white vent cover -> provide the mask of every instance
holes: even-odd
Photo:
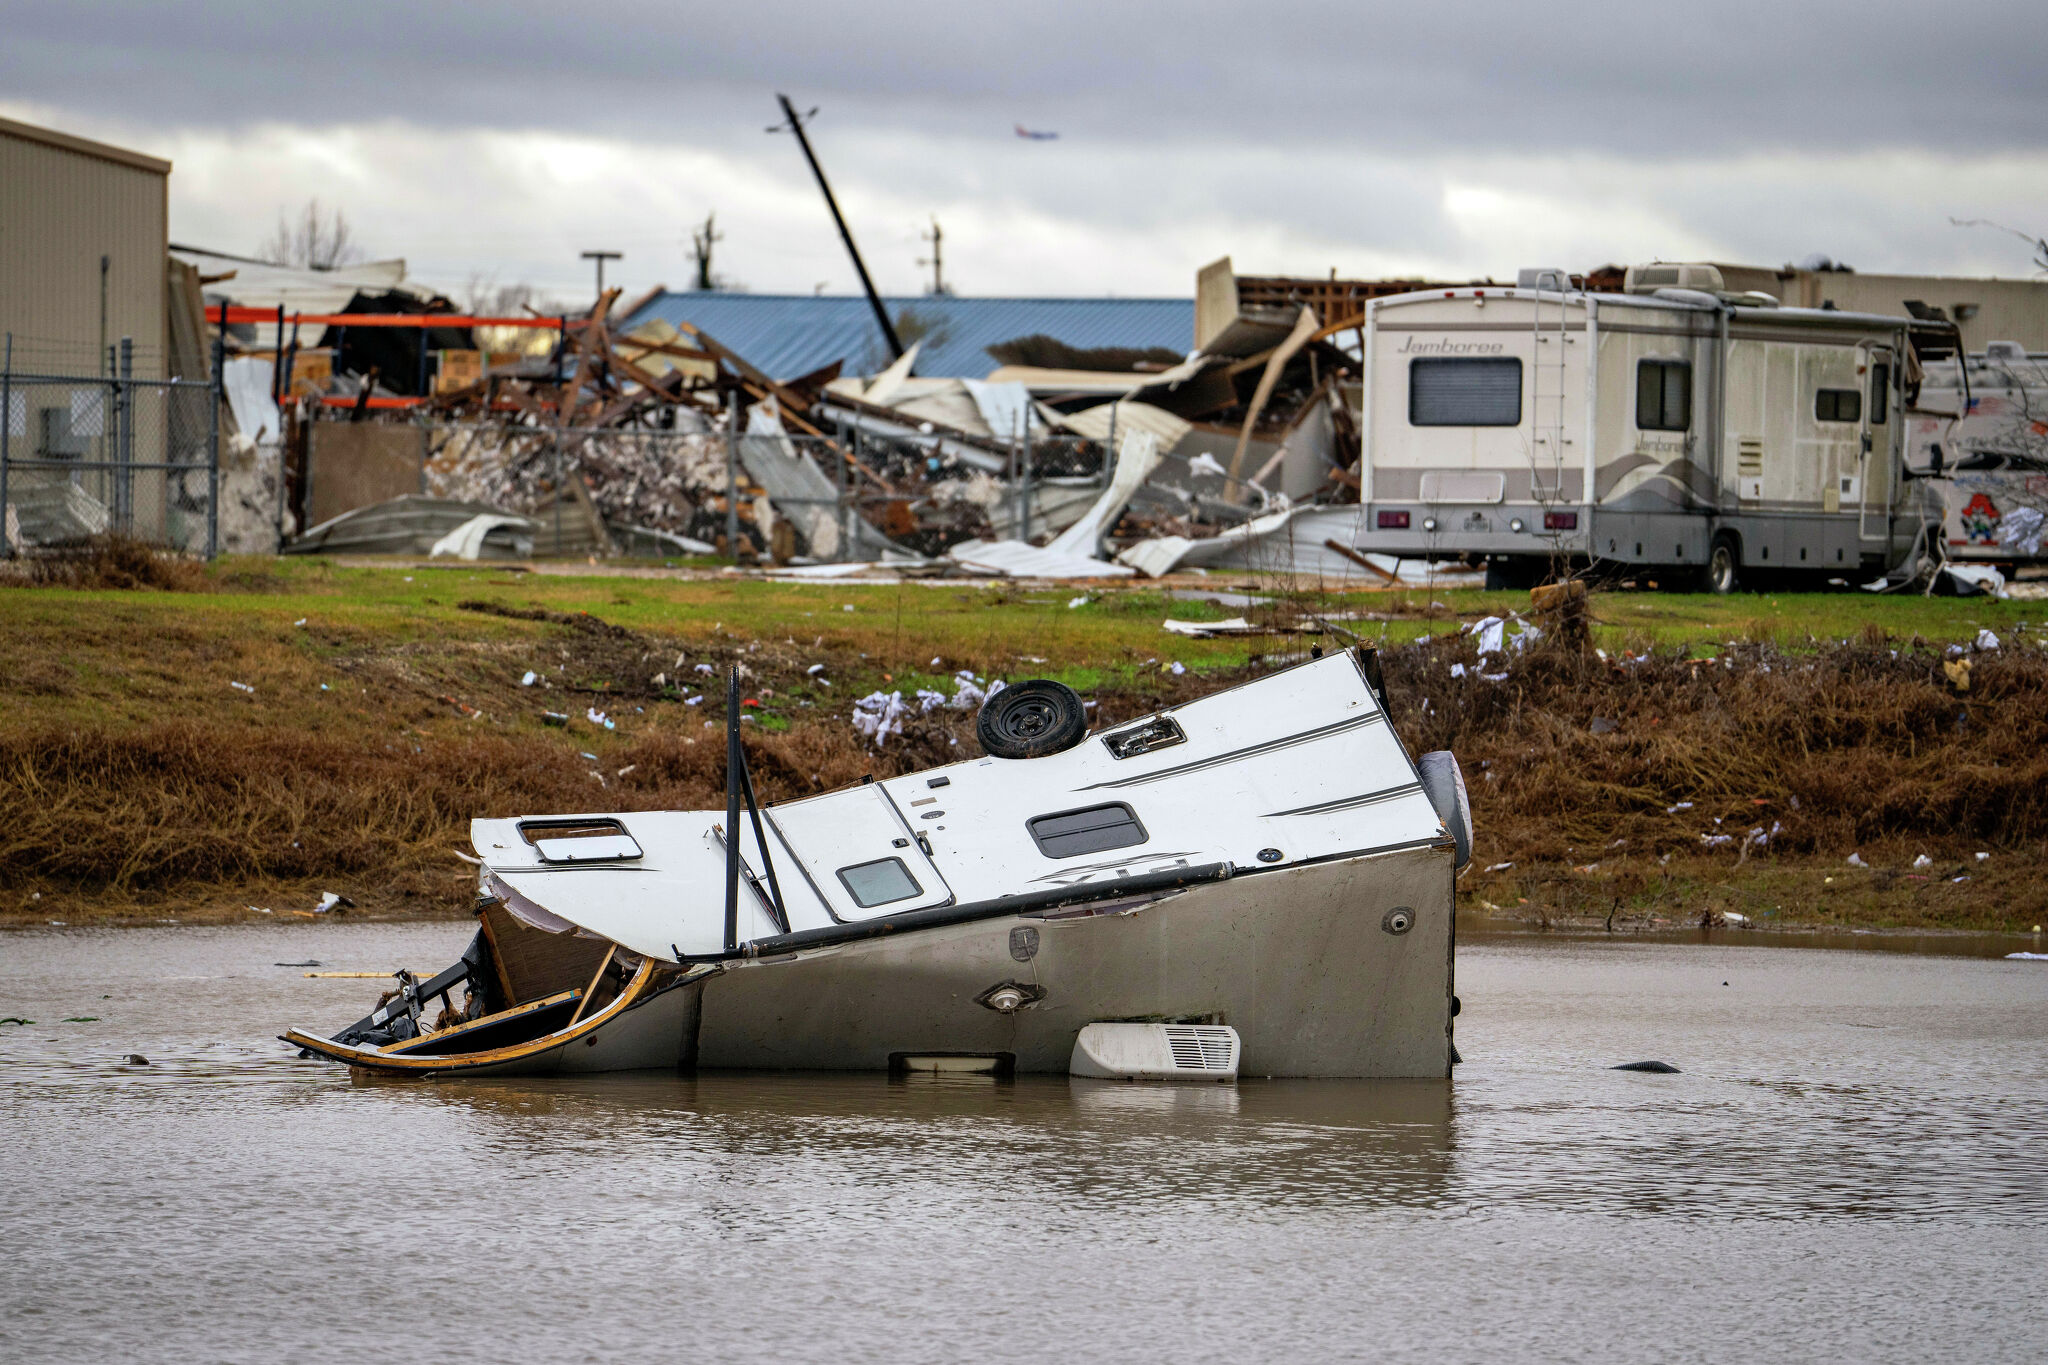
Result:
[[[1070,1075],[1109,1079],[1173,1080],[1178,1079],[1235,1080],[1242,1050],[1237,1032],[1228,1026],[1143,1023],[1090,1023],[1079,1032],[1070,1060]]]

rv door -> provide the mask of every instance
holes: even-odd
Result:
[[[1862,383],[1866,395],[1860,426],[1858,478],[1859,507],[1858,536],[1864,548],[1882,548],[1890,536],[1890,507],[1898,456],[1898,439],[1903,423],[1892,396],[1896,389],[1896,353],[1888,346],[1871,346],[1865,349]]]
[[[922,833],[912,828],[880,782],[774,806],[765,814],[836,921],[846,922],[946,905],[953,900],[952,892],[931,860]]]

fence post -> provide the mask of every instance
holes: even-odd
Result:
[[[225,357],[224,337],[226,328],[226,311],[223,307],[221,331],[214,336],[208,390],[208,496],[206,557],[210,561],[218,555],[219,517],[218,501],[220,493],[219,460],[220,432],[219,412],[224,393],[223,373]]]
[[[856,537],[858,516],[856,486],[851,462],[843,458],[841,462],[842,486],[842,505],[840,511],[842,523],[842,543],[848,562],[859,560],[861,552]],[[863,437],[860,427],[853,427],[851,438],[852,461],[858,461],[863,453]]]
[[[739,522],[737,502],[738,480],[739,400],[737,390],[728,394],[727,514],[726,519],[729,557],[736,566],[740,563],[739,548]]]
[[[133,337],[124,336],[119,342],[119,365],[117,387],[116,459],[119,466],[115,473],[115,501],[117,526],[122,533],[132,535],[134,531],[132,490],[133,438],[135,389],[133,383]]]
[[[13,337],[11,331],[6,334],[4,346],[4,358],[0,358],[0,558],[11,558],[14,552],[10,534],[7,528],[9,462],[11,457],[11,431],[13,416],[11,401],[11,362]]]

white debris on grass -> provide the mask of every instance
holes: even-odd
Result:
[[[530,687],[534,685],[537,680],[539,675],[533,670],[527,670],[524,674],[521,680],[521,686],[526,687]]]
[[[1067,603],[1068,609],[1076,609],[1089,603],[1090,599],[1087,595],[1083,595],[1070,599]]]
[[[700,695],[690,697],[686,699],[685,704],[689,706],[694,706],[698,705],[705,699],[701,693]]]
[[[2000,646],[1999,638],[1989,628],[1979,630],[1975,640],[1975,648],[1981,651],[1997,650]]]
[[[1175,660],[1166,666],[1166,670],[1175,676],[1179,676],[1185,674],[1186,670],[1185,666],[1179,661]]]
[[[1859,852],[1852,852],[1846,860],[1847,865],[1860,868],[1866,868],[1870,865],[1862,859]]]
[[[2041,961],[2048,961],[2048,953],[2023,952],[2010,953],[2006,955],[2006,960]]]
[[[593,708],[587,708],[586,717],[593,724],[600,726],[608,731],[616,729],[616,723],[603,712]]]
[[[1974,856],[1975,860],[1980,863],[1990,861],[1991,855],[1988,851],[1977,851]]]
[[[1466,667],[1463,663],[1452,663],[1450,666],[1450,675],[1454,678],[1462,678],[1466,676],[1468,671]]]
[[[1931,866],[1932,860],[1928,855],[1920,854],[1915,857],[1911,865],[1917,869],[1924,868]]]
[[[1694,809],[1694,803],[1690,801],[1679,802],[1667,807],[1667,814],[1673,814],[1682,811]]]
[[[857,730],[878,748],[882,747],[890,734],[901,734],[903,720],[910,712],[899,690],[886,693],[877,691],[855,701],[852,722]]]
[[[1717,847],[1730,845],[1734,844],[1734,837],[1726,834],[1703,833],[1700,837],[1703,844],[1708,847]]]
[[[231,680],[229,684],[231,687],[247,694],[253,695],[255,690],[252,686],[239,681],[235,681]]]
[[[921,688],[916,691],[916,699],[919,705],[920,713],[926,714],[947,704],[948,699],[944,693],[927,689]]]
[[[815,676],[824,671],[825,665],[821,663],[815,663],[806,667],[806,673],[810,676]]]

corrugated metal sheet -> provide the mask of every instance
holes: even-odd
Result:
[[[986,346],[1040,333],[1076,347],[1165,347],[1183,353],[1192,345],[1194,304],[1187,299],[921,297],[883,299],[900,332],[916,332],[923,343],[915,370],[921,376],[981,378],[997,367]],[[768,295],[710,292],[666,292],[647,302],[613,331],[617,334],[650,319],[693,323],[776,379],[790,379],[840,360],[850,373],[874,374],[890,359],[865,297]],[[906,314],[923,326],[905,329]]]
[[[0,119],[0,318],[0,332],[13,333],[16,369],[39,367],[91,374],[99,371],[101,256],[108,257],[106,339],[112,345],[125,335],[135,342],[137,375],[160,377],[165,334],[167,162]]]

